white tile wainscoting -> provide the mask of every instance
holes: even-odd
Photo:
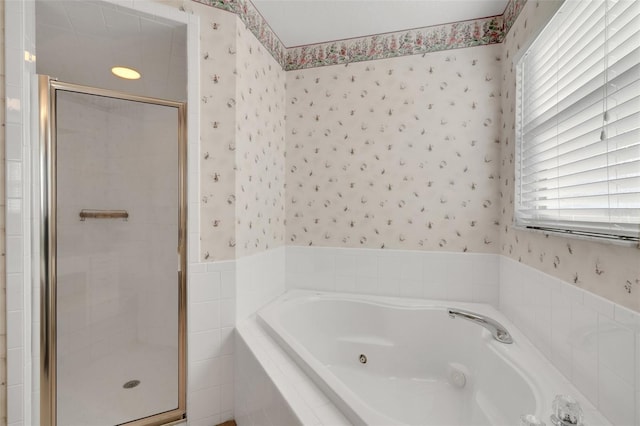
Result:
[[[33,245],[29,234],[36,223],[31,208],[33,195],[30,191],[30,175],[35,149],[30,142],[33,138],[32,129],[28,124],[31,118],[29,108],[31,95],[27,85],[35,71],[34,55],[35,49],[35,19],[29,19],[35,11],[35,2],[4,2],[4,29],[5,33],[4,62],[6,144],[5,172],[6,210],[6,293],[7,406],[7,425],[18,426],[36,423],[38,418],[32,415],[30,408],[32,401],[38,401],[39,392],[37,376],[33,377],[33,369],[38,367],[39,358],[30,356],[38,351],[39,311],[32,309],[31,302],[39,299],[37,280],[33,281],[30,257],[32,252],[39,253],[37,245]]]
[[[506,257],[500,257],[500,310],[516,324],[545,356],[615,425],[640,425],[640,314]]]
[[[236,259],[237,299],[236,309],[237,313],[236,317],[238,321],[248,317],[270,301],[282,294],[285,290],[285,247],[279,247]]]
[[[287,289],[295,288],[402,297],[489,303],[497,308],[499,297],[499,256],[495,254],[409,251],[405,250],[388,250],[287,246],[286,251],[286,283]]]
[[[503,256],[492,254],[480,254],[307,247],[286,247],[286,287],[406,297],[443,299],[492,303],[507,315],[548,359],[562,373],[614,424],[640,426],[640,314]],[[299,370],[280,358],[284,354],[271,346],[273,342],[249,319],[242,323],[243,350],[250,350],[259,361],[272,389],[276,389],[296,413],[309,411],[311,403],[290,382],[295,381]],[[243,406],[248,401],[257,402],[236,389],[236,412],[242,424],[253,424],[255,420],[249,421],[251,408]],[[277,401],[268,395],[262,400],[264,410],[266,401]],[[248,354],[235,354],[239,358],[247,360]]]
[[[189,426],[212,426],[233,418],[234,396],[234,336],[236,293],[235,282],[235,261],[223,261],[221,262],[192,264],[190,267],[188,285],[188,378],[187,405]]]

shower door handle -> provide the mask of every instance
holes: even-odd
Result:
[[[116,219],[120,218],[126,220],[128,219],[129,215],[126,210],[98,210],[84,209],[80,211],[79,216],[81,221],[85,221],[87,218],[96,219]]]

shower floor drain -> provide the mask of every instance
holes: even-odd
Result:
[[[123,388],[128,389],[129,389],[133,388],[137,386],[141,383],[140,380],[133,380],[126,382],[123,386]]]

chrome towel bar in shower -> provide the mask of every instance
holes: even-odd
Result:
[[[80,220],[83,221],[88,218],[95,219],[122,219],[127,220],[129,216],[128,212],[125,210],[96,210],[82,209],[79,214]]]

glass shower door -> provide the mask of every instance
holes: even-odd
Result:
[[[155,424],[151,416],[183,410],[184,320],[182,269],[184,265],[182,190],[183,157],[180,139],[183,109],[173,104],[166,105],[129,96],[124,98],[101,91],[89,93],[62,85],[51,96],[54,121],[51,152],[54,156],[51,190],[55,230],[51,236],[55,275],[52,280],[55,297],[55,348],[52,368],[55,372],[54,411],[57,425],[115,425],[136,421],[140,424]]]

